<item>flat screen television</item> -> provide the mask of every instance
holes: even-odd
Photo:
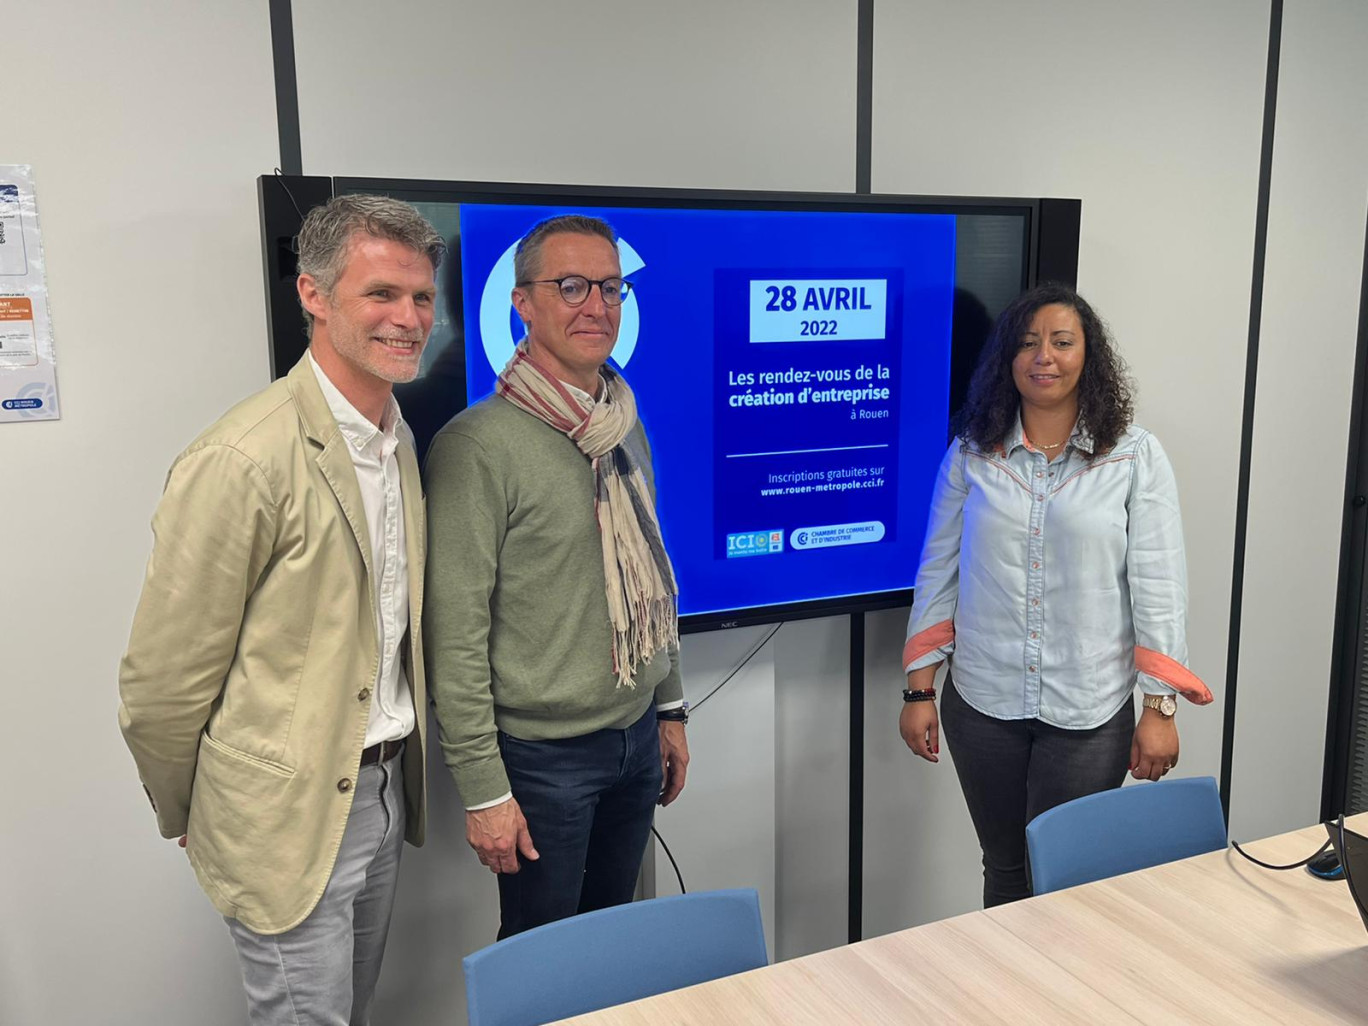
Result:
[[[422,449],[449,417],[490,393],[522,332],[511,305],[513,247],[541,218],[574,211],[604,218],[617,230],[623,276],[631,282],[613,360],[632,386],[653,452],[661,526],[679,580],[681,628],[690,631],[909,604],[936,470],[947,445],[951,415],[963,400],[973,365],[995,315],[1021,290],[1038,280],[1076,279],[1079,201],[693,191],[365,179],[263,178],[260,182],[274,373],[284,374],[304,350],[289,244],[302,210],[334,193],[383,193],[413,202],[449,241],[451,257],[439,275],[439,311],[419,379],[395,390]]]

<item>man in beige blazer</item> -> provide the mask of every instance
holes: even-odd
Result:
[[[412,440],[392,394],[392,384],[413,379],[433,322],[434,274],[445,250],[440,236],[411,206],[388,198],[349,196],[311,211],[300,232],[298,292],[310,333],[310,350],[285,377],[231,409],[175,459],[153,521],[154,547],[120,675],[120,724],[165,838],[179,838],[205,892],[227,921],[241,962],[252,1023],[366,1024],[384,949],[403,839],[421,845],[424,832],[425,684],[420,626],[425,548],[424,505]]]

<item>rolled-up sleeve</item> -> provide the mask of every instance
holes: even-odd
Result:
[[[1209,687],[1187,667],[1188,654],[1186,638],[1187,586],[1184,545],[1176,480],[1170,462],[1156,438],[1147,434],[1137,448],[1127,512],[1127,574],[1131,598],[1135,640],[1136,682],[1145,694],[1181,694],[1199,706],[1213,701]]]
[[[965,460],[962,443],[957,438],[951,445],[942,461],[934,489],[926,536],[915,581],[914,602],[910,615],[902,661],[905,673],[944,661],[954,650],[954,618],[959,594],[959,563],[964,504],[967,494],[964,466]]]

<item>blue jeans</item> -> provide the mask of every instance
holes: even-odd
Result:
[[[985,907],[992,907],[1030,896],[1025,835],[1026,825],[1038,814],[1072,799],[1121,786],[1129,766],[1130,749],[1136,723],[1133,700],[1126,702],[1111,719],[1097,728],[1077,730],[1055,727],[1037,719],[1005,720],[989,716],[966,704],[947,677],[940,714],[941,730],[950,750],[982,850]]]
[[[631,902],[662,785],[658,728],[653,704],[635,724],[625,730],[607,729],[574,738],[528,742],[500,732],[498,740],[514,798],[518,801],[540,858],[534,862],[520,857],[520,872],[499,875],[501,922],[499,939],[572,915]]]

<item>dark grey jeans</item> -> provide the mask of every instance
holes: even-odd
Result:
[[[981,846],[984,870],[984,906],[991,907],[1031,896],[1027,867],[1025,832],[1027,823],[1042,812],[1075,798],[1120,786],[1129,767],[1130,751],[1136,720],[1133,698],[1102,726],[1086,730],[1063,729],[1035,719],[1005,720],[986,715],[966,704],[947,677],[940,713],[941,732],[947,742]]]

